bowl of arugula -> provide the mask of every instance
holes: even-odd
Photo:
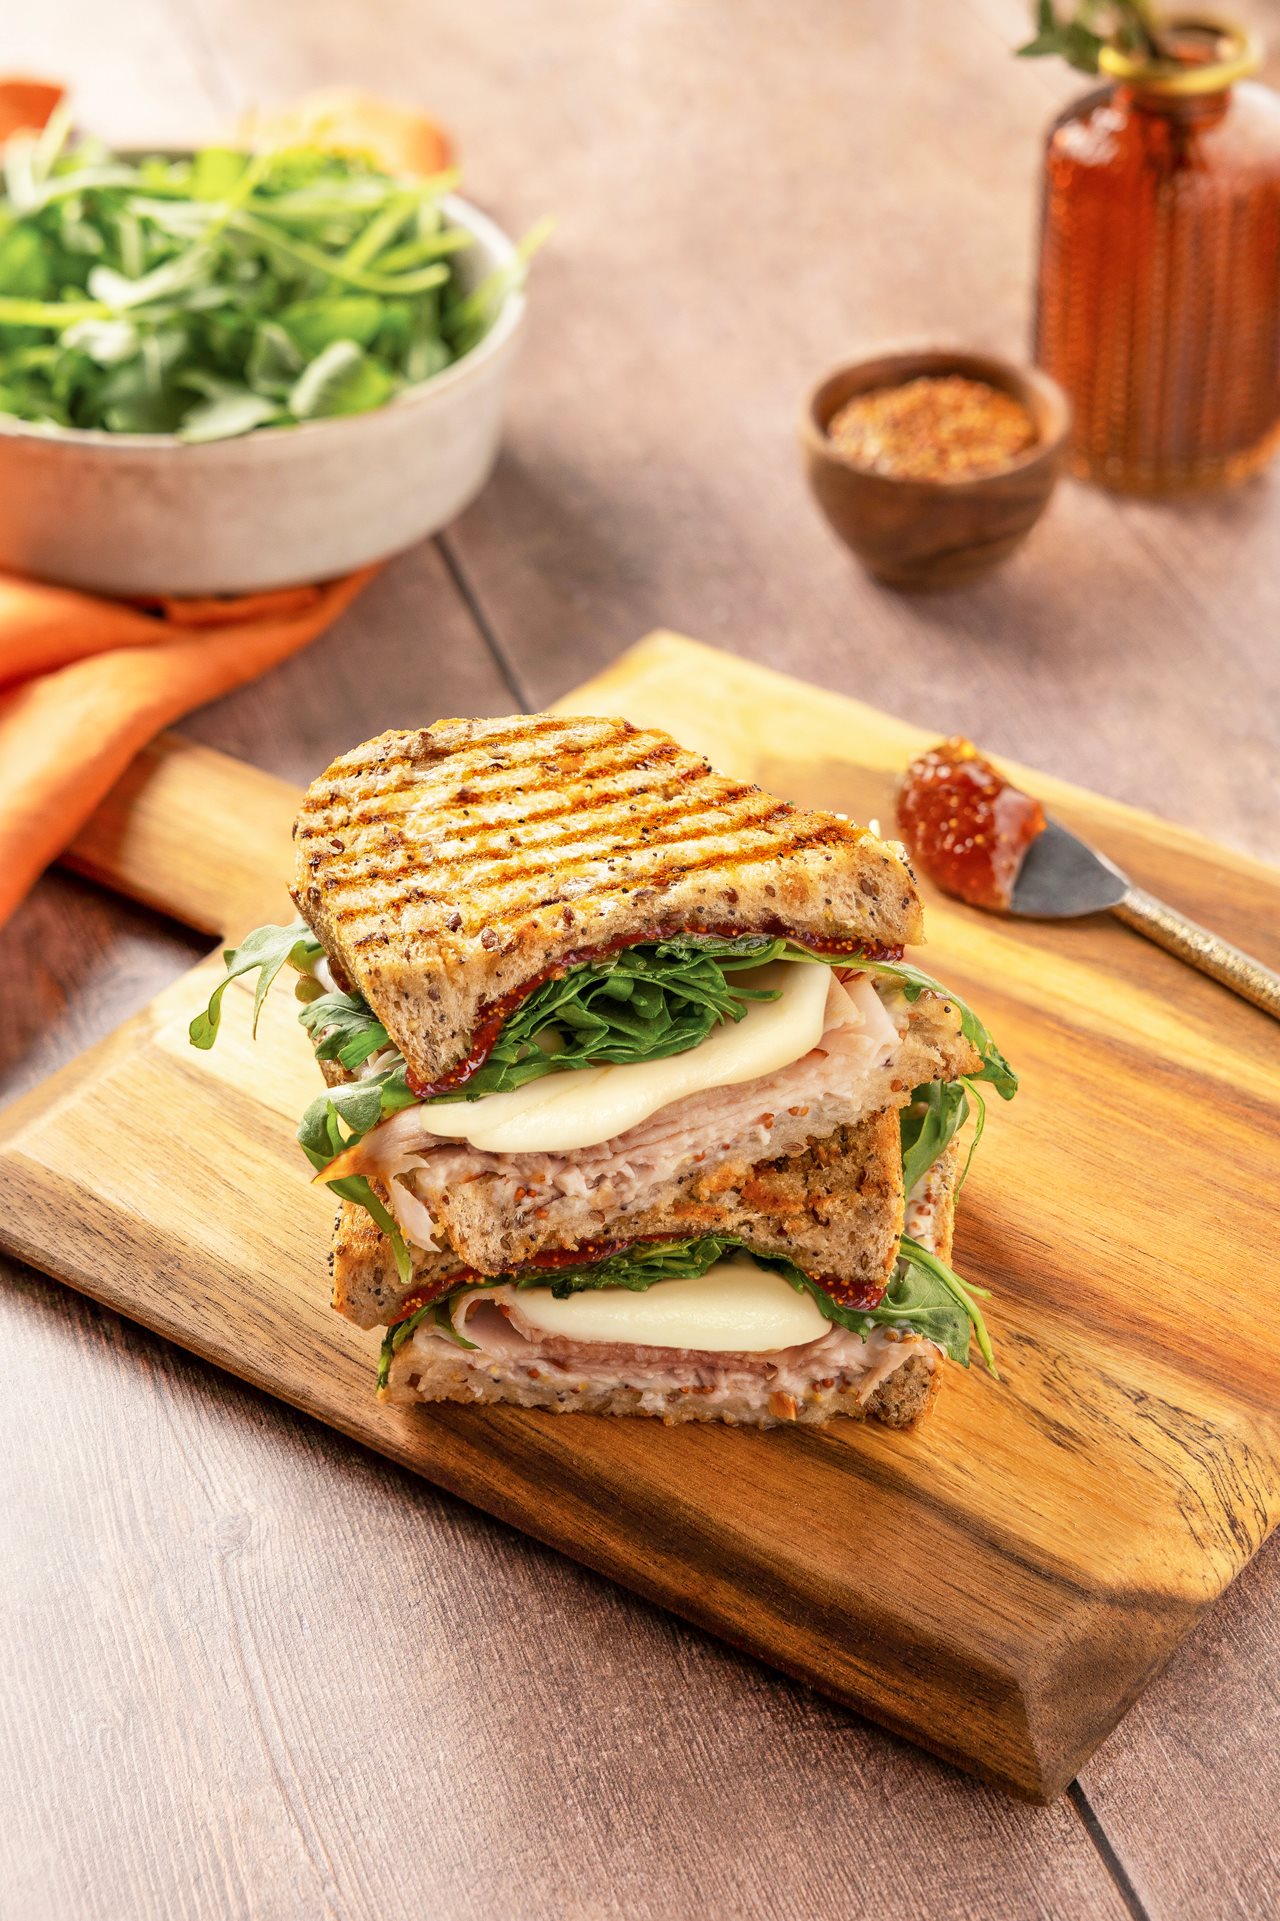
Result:
[[[453,177],[397,178],[356,157],[303,146],[256,154],[217,146],[180,154],[114,155],[87,141],[71,145],[58,118],[41,135],[14,135],[5,146],[0,221],[0,568],[90,590],[129,596],[235,594],[330,577],[402,550],[446,524],[480,491],[497,457],[505,389],[524,311],[523,276],[532,240],[517,248],[488,217],[452,192]]]

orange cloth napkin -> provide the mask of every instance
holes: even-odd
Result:
[[[377,570],[368,568],[331,583],[233,599],[163,602],[154,615],[125,604],[0,575],[0,925],[5,921],[46,865],[62,851],[141,748],[175,718],[255,678],[310,641],[341,614]]]
[[[237,598],[161,601],[152,609],[0,575],[0,926],[8,918],[45,866],[60,854],[146,741],[181,715],[257,677],[322,632],[344,611],[376,570],[369,567],[335,582]],[[449,160],[448,139],[426,117],[354,92],[334,89],[263,118],[255,130],[259,138],[321,141],[336,147],[361,146],[392,171],[435,172]],[[0,141],[18,129],[41,129],[62,96],[62,88],[38,80],[0,80]]]

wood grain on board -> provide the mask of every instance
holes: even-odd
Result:
[[[958,1264],[989,1285],[1003,1381],[953,1370],[933,1419],[909,1437],[857,1424],[767,1435],[489,1409],[380,1409],[369,1394],[374,1342],[329,1313],[322,1280],[330,1197],[306,1185],[291,1133],[315,1072],[287,996],[273,996],[253,1044],[239,992],[218,1049],[202,1057],[186,1046],[186,1025],[217,972],[212,962],[175,983],[137,1020],[17,1106],[4,1123],[5,1238],[15,1251],[172,1338],[942,1754],[1025,1796],[1057,1793],[1263,1538],[1280,1511],[1280,1435],[1274,1410],[1280,1336],[1256,1323],[1259,1279],[1247,1256],[1277,1225],[1264,1175],[1276,1100],[1253,1070],[1275,1027],[1109,921],[1055,932],[1004,925],[931,898],[929,964],[982,1010],[1025,1078],[1017,1103],[993,1116],[960,1218]],[[904,723],[660,634],[564,704],[667,726],[732,772],[752,775],[800,800],[884,818],[896,769],[922,736]],[[1099,838],[1142,879],[1248,944],[1263,946],[1280,879],[1255,863],[1048,780],[1035,783],[1055,808]],[[173,834],[155,850],[181,887],[183,818],[207,818],[209,760],[171,748],[157,762]],[[1206,1168],[1228,1164],[1249,1200],[1228,1220]],[[1214,1279],[1214,1313],[1185,1312]]]
[[[285,882],[292,865],[291,831],[298,791],[288,783],[176,735],[163,735],[142,751],[63,855],[64,864],[207,935],[219,935],[273,916],[292,918]]]

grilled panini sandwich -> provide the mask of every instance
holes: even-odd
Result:
[[[411,1281],[402,1280],[385,1235],[353,1237],[365,1210],[348,1207],[340,1220],[334,1274],[334,1306],[348,1318],[367,1328],[400,1320],[409,1303],[464,1266],[476,1272],[532,1271],[560,1259],[567,1246],[581,1250],[616,1245],[620,1237],[635,1243],[674,1242],[707,1235],[735,1238],[778,1258],[796,1261],[826,1275],[828,1291],[850,1305],[882,1296],[898,1256],[905,1202],[897,1112],[886,1109],[854,1127],[842,1127],[800,1152],[768,1161],[719,1167],[691,1182],[681,1195],[634,1217],[593,1218],[594,1236],[498,1252],[487,1268],[463,1259],[451,1235],[434,1254],[415,1247]]]
[[[256,972],[258,1001],[288,963],[327,1088],[305,1115],[299,1137],[317,1172],[343,1199],[333,1250],[335,1306],[362,1326],[387,1326],[380,1378],[384,1394],[772,1423],[862,1410],[903,1425],[929,1405],[946,1355],[965,1362],[973,1334],[990,1357],[975,1299],[949,1266],[959,1134],[985,1080],[1008,1098],[1017,1082],[976,1015],[902,956],[923,933],[917,889],[901,849],[836,816],[803,811],[723,775],[661,733],[614,720],[537,715],[387,734],[341,758],[309,789],[295,827],[297,923],[258,930],[228,954],[228,971],[191,1038],[212,1045],[226,982]]]

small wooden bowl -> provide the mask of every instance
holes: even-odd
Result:
[[[810,488],[833,529],[876,578],[901,588],[941,588],[967,582],[1010,556],[1042,514],[1059,474],[1070,417],[1070,403],[1057,383],[1041,372],[980,354],[927,350],[888,354],[846,365],[825,376],[809,397],[800,426]],[[897,477],[864,469],[838,450],[827,433],[832,418],[854,394],[899,385],[918,377],[951,374],[977,379],[1016,397],[1028,411],[1039,434],[1035,444],[1005,467],[984,475],[933,480]]]

